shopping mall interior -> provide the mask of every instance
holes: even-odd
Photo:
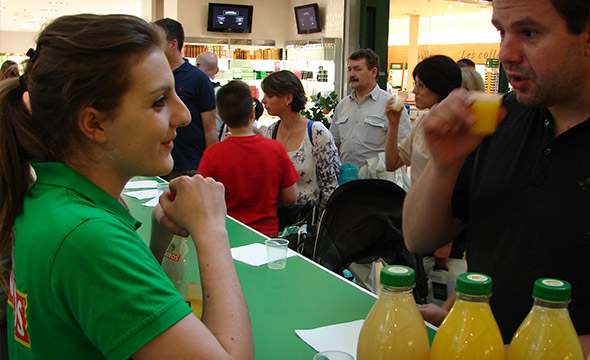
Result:
[[[43,25],[62,15],[80,13],[123,13],[135,15],[151,21],[164,17],[175,18],[184,25],[186,39],[185,56],[191,59],[200,51],[209,50],[218,55],[220,72],[216,78],[221,82],[236,78],[246,81],[258,92],[261,80],[267,72],[282,69],[292,70],[302,78],[308,94],[328,94],[334,91],[340,98],[349,92],[346,70],[346,58],[353,51],[362,47],[371,47],[381,55],[381,69],[379,83],[384,89],[388,81],[390,88],[411,90],[412,81],[408,82],[407,75],[420,60],[429,55],[444,54],[454,59],[471,58],[477,65],[477,69],[486,79],[489,86],[497,86],[494,75],[499,70],[489,67],[489,59],[497,58],[499,46],[499,35],[491,23],[491,3],[484,0],[317,0],[319,29],[308,33],[298,29],[294,9],[309,4],[313,0],[231,0],[226,3],[252,6],[250,32],[220,31],[209,31],[209,2],[202,0],[66,0],[60,1],[38,0],[0,0],[0,61],[11,59],[20,62],[24,60],[27,49],[34,46],[36,35]]]

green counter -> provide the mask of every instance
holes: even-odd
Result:
[[[299,360],[312,359],[317,352],[295,334],[295,329],[309,329],[357,320],[365,318],[375,301],[376,297],[347,280],[301,256],[288,258],[286,268],[282,270],[269,270],[266,265],[255,267],[236,261],[234,263],[241,282],[251,317],[256,357],[257,360],[267,360],[288,359]],[[227,226],[231,248],[258,242],[263,244],[267,237],[228,217]],[[147,200],[139,200],[126,196],[125,200],[134,216],[143,223],[137,233],[149,244],[151,208],[140,205]],[[428,328],[431,342],[435,332],[432,328]]]

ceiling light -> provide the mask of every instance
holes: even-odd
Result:
[[[453,6],[452,5],[448,5],[448,9],[451,10],[453,9]]]
[[[67,2],[55,1],[52,1],[48,2],[52,5],[64,6],[69,4]]]

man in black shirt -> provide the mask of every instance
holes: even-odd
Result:
[[[586,356],[590,350],[590,291],[588,284],[586,262],[590,252],[590,91],[590,4],[587,0],[493,0],[493,23],[501,35],[499,58],[515,91],[504,97],[505,117],[495,134],[486,138],[468,131],[474,119],[469,110],[473,101],[468,92],[462,89],[455,91],[430,112],[424,120],[424,132],[433,157],[405,199],[403,232],[408,248],[414,252],[431,251],[449,241],[460,229],[465,228],[467,241],[466,253],[469,270],[489,274],[495,282],[490,304],[507,344],[533,304],[531,297],[534,279],[541,277],[555,277],[570,281],[573,290],[570,312]]]

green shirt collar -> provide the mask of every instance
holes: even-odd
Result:
[[[117,200],[87,178],[63,163],[55,162],[49,162],[41,163],[33,162],[31,164],[34,169],[37,176],[36,183],[66,188],[79,194],[84,198],[103,209],[123,220],[136,230],[141,226],[141,222],[132,217],[128,210]]]

